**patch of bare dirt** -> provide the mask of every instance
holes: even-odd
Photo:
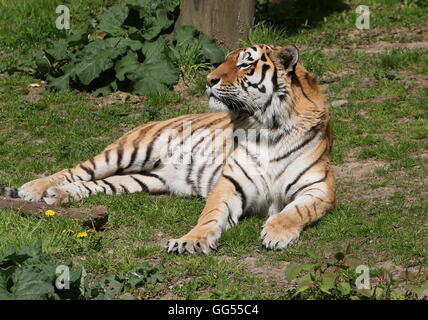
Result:
[[[326,54],[334,53],[338,51],[349,50],[372,54],[382,53],[390,50],[397,49],[408,49],[413,50],[424,49],[428,49],[428,41],[423,41],[406,43],[394,42],[393,43],[384,41],[378,42],[366,45],[354,45],[343,47],[337,47],[327,48],[322,51]]]
[[[374,183],[379,180],[375,174],[375,169],[385,168],[389,166],[387,162],[375,160],[365,160],[363,161],[349,160],[342,164],[333,166],[336,181],[341,184],[341,189],[342,193],[346,194],[346,198],[339,200],[342,201],[349,201],[353,199],[357,199],[361,200],[364,199],[368,200],[377,198],[381,198],[383,199],[393,195],[397,191],[397,187],[394,185],[381,186],[369,191],[366,188],[367,184]]]
[[[241,257],[238,259],[234,257],[225,256],[223,257],[226,261],[235,263],[241,266],[248,272],[256,276],[276,283],[280,287],[286,288],[289,284],[285,278],[285,271],[287,267],[290,262],[284,261],[278,261],[273,264],[271,263],[268,264],[260,262],[259,258],[251,256]]]
[[[372,160],[357,161],[355,160],[349,160],[349,161],[339,165],[334,165],[333,167],[336,179],[339,181],[344,181],[357,182],[361,181],[366,180],[367,176],[371,176],[377,168],[384,168],[388,167],[388,163],[384,161]]]

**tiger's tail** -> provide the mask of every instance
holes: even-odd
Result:
[[[18,191],[18,189],[16,188],[0,187],[0,196],[3,196],[11,198],[19,198]]]

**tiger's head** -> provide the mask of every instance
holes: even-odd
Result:
[[[207,76],[206,92],[209,98],[209,108],[218,111],[229,111],[237,113],[260,114],[269,113],[272,118],[281,118],[284,114],[284,109],[302,98],[313,96],[315,101],[322,97],[314,77],[299,63],[299,50],[293,45],[283,47],[260,44],[236,50],[230,53],[222,64]]]

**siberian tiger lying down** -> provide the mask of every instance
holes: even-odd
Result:
[[[118,194],[144,191],[151,194],[168,193],[183,195],[199,195],[207,199],[206,204],[195,227],[183,237],[169,240],[166,245],[166,250],[171,253],[207,253],[216,247],[222,231],[236,225],[243,215],[251,212],[268,215],[261,234],[262,244],[270,249],[283,249],[297,240],[302,229],[321,218],[335,203],[335,185],[329,155],[332,142],[326,102],[314,78],[298,61],[298,50],[293,46],[284,47],[265,45],[254,45],[231,52],[222,64],[207,76],[207,94],[209,98],[209,107],[217,112],[185,115],[173,119],[145,124],[129,132],[108,147],[100,154],[70,169],[66,169],[47,177],[28,182],[18,189],[2,188],[0,193],[17,196],[30,201],[44,201],[49,204],[60,204],[72,199],[79,200],[95,193]]]

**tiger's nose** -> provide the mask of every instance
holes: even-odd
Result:
[[[220,82],[220,78],[214,76],[208,75],[206,81],[208,86],[211,87],[215,85]]]

